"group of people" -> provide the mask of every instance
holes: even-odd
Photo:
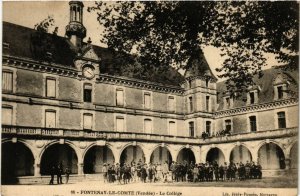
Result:
[[[63,184],[62,179],[62,175],[66,174],[65,175],[65,179],[66,177],[65,183],[67,184],[69,180],[69,177],[71,172],[69,168],[67,166],[64,171],[63,168],[63,164],[61,163],[56,166],[54,164],[51,168],[50,172],[51,178],[49,184],[52,185],[54,184],[54,179],[56,174],[57,178],[57,184]]]
[[[194,162],[189,163],[185,161],[181,163],[172,162],[170,165],[166,162],[163,164],[155,163],[157,164],[144,164],[141,160],[137,163],[133,162],[130,164],[125,163],[121,165],[117,163],[115,164],[104,164],[102,170],[104,176],[104,182],[112,183],[117,182],[120,184],[126,184],[132,182],[180,182],[187,181],[191,182],[218,181],[233,181],[237,179],[241,180],[257,178],[258,179],[262,178],[261,166],[252,162],[247,161],[247,163],[234,163],[232,162],[228,164],[225,161],[224,165],[220,164],[220,166],[216,161],[196,164],[192,163]]]
[[[213,132],[212,136],[209,136],[211,135],[207,132],[203,131],[201,135],[201,138],[204,140],[210,137],[215,137],[215,136],[218,137],[227,136],[231,135],[231,134],[230,130],[226,130],[228,129],[219,131],[215,134]]]

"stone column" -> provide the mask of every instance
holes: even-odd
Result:
[[[290,158],[286,158],[285,161],[285,169],[287,170],[291,169],[291,159]]]
[[[34,176],[37,177],[41,176],[40,171],[40,162],[41,162],[40,158],[36,155],[34,161],[34,166],[33,164],[34,168]]]
[[[80,162],[82,163],[78,163],[78,175],[83,175],[84,173],[83,174],[83,169],[84,163]]]
[[[34,176],[37,177],[41,176],[40,171],[40,163],[35,163],[34,166]]]

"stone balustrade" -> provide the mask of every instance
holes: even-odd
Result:
[[[85,138],[99,140],[97,139],[108,140],[122,140],[145,141],[160,142],[175,143],[179,143],[199,145],[207,144],[224,143],[239,141],[245,141],[263,139],[268,139],[281,137],[288,136],[293,136],[298,134],[298,127],[273,130],[252,132],[243,133],[235,134],[224,136],[210,137],[204,140],[200,138],[187,137],[181,136],[163,135],[144,133],[123,132],[105,131],[81,130],[68,129],[50,128],[42,128],[32,127],[18,126],[2,125],[2,134],[5,136],[10,136],[15,137],[27,135],[32,137],[39,136],[47,137],[66,138]]]

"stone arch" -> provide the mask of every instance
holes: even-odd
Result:
[[[58,141],[54,141],[47,144],[40,154],[40,161],[41,159],[40,169],[41,175],[49,175],[51,170],[51,167],[55,167],[61,164],[62,164],[64,170],[67,166],[70,170],[72,174],[77,174],[78,172],[78,163],[80,163],[80,159],[81,157],[78,150],[75,145],[71,142],[67,141],[62,144]]]
[[[291,161],[290,165],[291,169],[298,169],[298,141],[294,142],[291,146],[290,151],[289,155],[290,153],[290,161]]]
[[[259,145],[257,153],[258,155],[258,160],[259,164],[263,167],[261,168],[265,170],[280,169],[285,169],[285,156],[284,151],[283,151],[281,146],[275,142],[273,141],[269,141],[271,142],[264,142]]]
[[[233,147],[230,151],[230,162],[239,163],[241,162],[245,164],[247,161],[250,162],[252,161],[252,156],[251,152],[247,146],[243,144],[241,144]]]
[[[224,164],[225,160],[225,155],[224,153],[220,148],[216,147],[212,147],[207,151],[206,156],[206,162],[212,162],[210,163],[217,161],[217,162],[219,165]]]
[[[152,151],[151,152],[150,159],[150,163],[154,164],[158,163],[162,165],[163,164],[167,161],[168,164],[171,164],[172,160],[172,155],[170,150],[168,146],[166,145],[164,146],[160,145],[156,145]]]
[[[190,163],[194,163],[196,162],[196,158],[195,153],[192,147],[188,147],[184,146],[182,147],[178,150],[178,152],[176,160],[178,163],[182,163],[186,161],[186,162]]]
[[[100,173],[102,172],[102,168],[104,164],[114,164],[115,160],[115,158],[112,149],[107,145],[102,146],[98,145],[95,143],[94,143],[88,147],[83,154],[83,158],[82,159],[84,164],[83,165],[83,170],[85,174]]]
[[[24,142],[19,141],[15,143],[11,141],[7,140],[2,142],[2,150],[1,154],[2,162],[1,171],[2,175],[1,176],[2,184],[14,184],[18,183],[18,178],[16,177],[23,176],[33,176],[34,174],[34,165],[35,159],[34,155],[32,151],[28,145]]]
[[[124,145],[122,149],[120,151],[120,156],[119,154],[120,160],[120,164],[123,165],[124,163],[129,164],[130,164],[133,162],[137,163],[140,162],[145,163],[146,160],[145,149],[143,145],[139,143],[129,143],[125,145]]]
[[[66,140],[65,140],[63,144],[66,144],[70,146],[75,152],[78,159],[78,162],[81,163],[82,161],[82,157],[81,153],[82,154],[78,148],[77,145],[76,145],[70,141]],[[52,141],[46,144],[40,152],[37,157],[38,157],[40,160],[42,156],[46,149],[55,144],[60,144],[60,141],[58,140],[54,140],[56,141]]]

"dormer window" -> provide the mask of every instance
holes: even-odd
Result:
[[[227,109],[232,108],[233,104],[233,99],[229,96],[227,96],[223,98],[223,102],[224,104],[223,109]]]
[[[282,85],[278,85],[274,86],[274,100],[280,100],[286,98],[286,92],[285,92],[287,87],[286,86],[288,85],[284,84],[280,84]]]
[[[253,90],[249,92],[248,91],[247,98],[247,102],[248,106],[250,104],[256,104],[258,101],[258,90]]]
[[[283,86],[278,86],[277,89],[278,99],[282,99],[283,97]]]
[[[289,83],[288,78],[288,76],[282,73],[278,73],[278,75],[274,78],[273,82],[274,88],[274,100],[286,99],[287,95],[286,91]]]
[[[188,88],[191,88],[192,86],[192,81],[190,80],[188,80]]]

